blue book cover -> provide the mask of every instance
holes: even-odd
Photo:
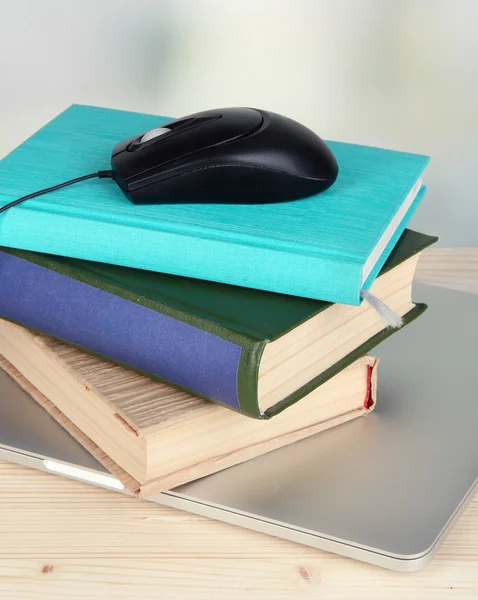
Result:
[[[89,180],[28,201],[0,215],[0,245],[15,248],[213,281],[314,299],[359,305],[361,289],[369,288],[406,226],[425,190],[420,185],[420,176],[428,161],[425,156],[337,142],[328,142],[339,163],[339,176],[334,186],[322,194],[299,200],[277,204],[251,205],[186,204],[164,205],[135,205],[130,203],[113,180]],[[73,178],[110,167],[111,150],[120,141],[166,123],[169,118],[87,106],[73,105],[33,135],[0,162],[0,207],[22,196]]]

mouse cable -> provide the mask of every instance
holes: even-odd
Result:
[[[22,197],[11,202],[1,207],[0,208],[0,213],[1,213],[14,206],[25,201],[57,190],[71,185],[82,181],[98,177],[99,178],[113,178],[112,170],[107,171],[100,171],[79,177],[54,186],[38,191]]]

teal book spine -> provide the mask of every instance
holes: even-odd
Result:
[[[361,288],[370,286],[423,196],[423,188],[399,224],[394,237],[386,246],[367,281],[362,282],[364,265],[419,178],[428,161],[425,156],[336,142],[328,142],[339,162],[339,175],[335,184],[322,194],[296,201],[264,205],[186,204],[137,206],[130,203],[113,180],[90,180],[30,200],[0,215],[0,244],[8,247],[212,281],[314,299],[359,305]],[[110,168],[111,150],[120,141],[167,122],[168,118],[100,108],[74,105],[47,124],[0,162],[0,206],[29,193],[93,172]]]

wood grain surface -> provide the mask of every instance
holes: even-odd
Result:
[[[0,600],[103,600],[144,599],[277,600],[307,598],[322,600],[374,599],[409,600],[476,600],[478,596],[478,497],[473,501],[433,560],[423,571],[416,573],[397,573],[198,516],[127,497],[80,483],[6,463],[0,463]],[[478,251],[432,249],[421,259],[417,279],[424,281],[478,292]],[[457,277],[457,264],[463,276]]]
[[[415,280],[421,282],[472,293],[478,294],[478,248],[434,248],[432,247],[423,253],[417,267],[415,276]]]
[[[397,573],[202,517],[102,490],[77,482],[6,463],[0,463],[0,512],[1,528],[0,565],[0,596],[1,600],[130,599],[240,599],[247,600],[313,598],[324,600],[356,598],[367,600],[390,598],[423,600],[460,599],[475,600],[478,596],[478,497],[470,506],[431,564],[419,573]]]

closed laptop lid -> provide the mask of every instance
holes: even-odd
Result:
[[[326,541],[336,541],[335,550],[351,556],[350,547],[369,551],[358,558],[375,562],[370,553],[404,562],[430,554],[447,526],[470,495],[478,476],[478,398],[476,369],[478,329],[478,296],[422,285],[414,285],[414,298],[429,303],[429,309],[420,319],[379,346],[376,353],[380,358],[377,409],[368,416],[152,498],[156,502],[169,504],[319,547],[328,547]],[[0,447],[41,459],[48,458],[102,473],[106,470],[5,374],[0,373]]]

